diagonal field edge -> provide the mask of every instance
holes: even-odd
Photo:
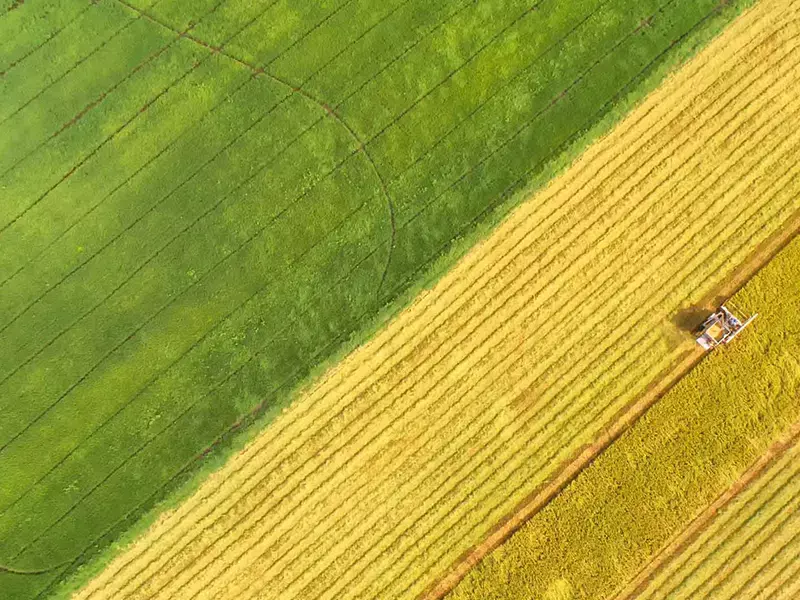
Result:
[[[9,444],[14,441],[12,440],[10,441],[6,444],[2,447],[4,448],[0,448],[0,450],[1,450],[8,446],[8,444]],[[68,392],[72,390],[70,389],[74,389],[75,385],[73,385],[68,391],[67,389],[67,393],[70,393]],[[613,53],[613,51],[616,47],[616,46],[613,48],[612,49],[609,53],[606,54],[610,54],[612,51]],[[31,427],[29,426],[33,424],[31,423],[26,427],[26,431],[28,427]],[[590,67],[590,69],[585,72],[589,72],[587,71],[591,70],[591,67],[592,68],[596,65],[592,65],[594,66]],[[16,435],[14,439],[16,439],[16,436],[17,438],[20,434],[21,436],[21,433],[19,434],[17,436]],[[548,105],[548,107],[546,108],[548,108],[552,105]],[[97,365],[95,365],[95,367],[93,369],[97,367]],[[116,348],[113,349],[116,350]],[[8,378],[9,377],[5,378],[8,379]],[[24,429],[23,432],[22,433],[24,433]],[[632,35],[634,34],[629,34]],[[538,114],[537,117],[539,116]],[[62,334],[64,333],[63,331]],[[118,345],[117,348],[119,347]],[[63,394],[62,397],[63,399]],[[669,4],[668,2],[667,4]],[[595,64],[597,64],[596,62]],[[188,287],[187,289],[189,289]],[[66,331],[65,329],[64,331]],[[60,333],[59,335],[61,335]],[[19,370],[18,368],[17,370]],[[65,393],[64,395],[66,395]],[[112,293],[113,295],[113,292]],[[12,374],[13,376],[13,373]],[[85,379],[85,376],[84,377]],[[80,381],[79,382],[80,384]]]

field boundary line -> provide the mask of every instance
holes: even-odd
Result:
[[[641,398],[622,410],[619,415],[596,441],[581,451],[561,469],[554,479],[537,489],[510,514],[501,521],[483,542],[463,554],[443,577],[434,583],[419,596],[419,600],[438,600],[454,589],[472,567],[507,540],[529,520],[548,504],[623,433],[633,425],[659,400],[687,374],[703,360],[706,354],[697,349],[689,352],[667,373],[650,387]],[[753,253],[732,277],[730,282],[717,288],[707,302],[721,295],[731,295],[737,291],[800,233],[800,211],[798,211],[780,231]],[[793,427],[793,441],[800,436],[800,422]],[[618,600],[632,598],[636,596],[620,596]]]
[[[785,433],[769,446],[765,452],[727,489],[712,503],[689,523],[685,529],[677,534],[668,544],[664,546],[614,598],[614,600],[632,600],[640,595],[651,581],[657,575],[670,563],[679,556],[701,535],[717,516],[718,512],[729,504],[756,481],[782,456],[800,441],[800,420]]]

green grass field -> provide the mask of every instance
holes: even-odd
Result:
[[[800,237],[796,239],[735,296],[734,301],[745,310],[762,313],[754,326],[731,346],[716,351],[668,392],[635,426],[616,441],[560,495],[475,568],[464,579],[447,600],[527,600],[531,598],[561,600],[610,598],[630,581],[655,553],[740,477],[768,446],[800,418],[800,336]],[[710,588],[665,597],[707,598],[728,597]],[[706,560],[687,552],[688,566],[700,567]],[[746,573],[752,566],[736,566]]]
[[[721,27],[736,6],[720,15],[717,0],[587,0],[576,2],[504,0],[330,0],[326,1],[164,0],[35,0],[3,3],[0,29],[0,400],[0,597],[43,598],[59,581],[101,551],[258,415],[276,411],[306,377],[425,277],[427,269],[473,231],[517,201],[526,187],[622,99],[636,93],[649,75],[704,27]]]

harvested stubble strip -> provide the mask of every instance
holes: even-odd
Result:
[[[482,538],[496,520],[554,473],[559,463],[594,438],[617,411],[630,402],[692,343],[668,322],[678,309],[710,293],[745,256],[799,208],[797,173],[797,98],[796,7],[786,2],[765,2],[745,15],[557,180],[516,212],[433,289],[421,297],[373,340],[332,370],[180,508],[166,516],[77,597],[82,598],[282,597],[299,598],[413,597],[462,552]]]
[[[733,299],[743,309],[762,312],[757,326],[734,345],[716,352],[686,377],[541,512],[469,574],[447,599],[610,598],[651,559],[669,561],[662,573],[648,579],[642,594],[639,586],[629,587],[618,598],[785,598],[800,549],[800,513],[796,510],[800,500],[800,422],[800,334],[800,238],[796,238]],[[723,503],[718,516],[691,543],[676,545],[677,558],[670,552],[662,560],[655,553],[695,519],[714,519],[713,502],[718,496]],[[766,451],[767,460],[742,473]]]

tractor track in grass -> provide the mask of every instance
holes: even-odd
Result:
[[[95,5],[95,2],[87,2],[86,6],[80,11],[68,22],[48,35],[45,39],[28,50],[24,54],[7,65],[0,73],[0,77],[6,76],[10,70],[24,62],[30,56],[43,47],[56,37],[63,31],[69,27]]]
[[[222,7],[229,0],[219,0],[196,21],[189,23],[184,29],[180,30],[161,22],[144,10],[136,7],[124,0],[112,0],[138,15],[128,23],[131,24],[141,19],[146,20],[165,28],[176,36],[168,43],[149,55],[110,88],[88,104],[68,121],[60,126],[58,130],[39,144],[0,175],[0,178],[10,172],[54,138],[73,125],[90,111],[100,105],[105,98],[137,72],[152,62],[181,39],[187,39],[205,47],[211,51],[209,55],[192,65],[189,71],[162,91],[159,97],[166,93],[181,79],[193,71],[214,54],[221,54],[247,68],[253,68],[240,59],[224,51],[224,47],[246,28],[265,14],[271,4],[231,34],[218,46],[211,46],[190,33],[195,27]],[[117,130],[107,137],[76,165],[71,168],[64,176],[42,194],[30,205],[0,228],[0,234],[12,225],[68,178],[103,147],[146,110],[158,98],[155,98],[141,108]],[[154,8],[161,0],[156,0],[148,9]],[[114,34],[106,43],[118,37]],[[55,83],[51,82],[45,90]]]
[[[744,214],[736,218],[737,226],[735,230],[737,236],[739,235],[743,236],[744,241],[741,243],[741,247],[737,246],[730,249],[730,256],[738,255],[745,251],[750,255],[750,245],[757,245],[762,242],[766,234],[772,233],[773,229],[777,225],[776,220],[783,222],[786,211],[791,209],[795,206],[790,202],[778,206],[774,212],[766,213],[769,215],[775,215],[768,218],[762,214],[762,203],[764,207],[771,202],[770,198],[772,198],[774,185],[768,184],[766,188],[763,192],[759,192],[759,195],[766,194],[762,200],[752,202],[754,206],[748,206]],[[152,582],[148,582],[147,574],[157,571],[161,571],[163,566],[163,560],[168,559],[162,554],[155,555],[154,553],[155,562],[146,562],[149,560],[144,556],[144,569],[147,573],[138,572],[135,570],[131,573],[131,569],[127,569],[123,564],[120,568],[129,572],[133,579],[132,586],[126,589],[132,590],[138,585],[146,585],[140,589],[140,593],[136,594],[143,597],[150,591],[158,591],[158,588],[151,586]],[[198,567],[203,569],[203,565],[207,564],[208,559],[204,559],[202,563],[200,563],[190,570],[190,572],[184,574],[180,569],[180,563],[178,562],[170,561],[170,567],[167,571],[171,577],[178,576],[180,580],[174,580],[162,591],[162,595],[176,591],[182,585],[188,583],[188,579],[192,577],[194,572],[196,573]],[[341,396],[342,402],[337,401],[330,407],[333,412],[329,413],[330,416],[334,418],[336,414],[348,415],[348,422],[350,417],[358,417],[358,413],[353,411],[353,407],[348,407],[347,398],[351,394],[344,390],[345,394]],[[284,460],[279,456],[284,456],[293,450],[291,449],[295,447],[295,439],[290,436],[291,443],[279,452],[277,456],[269,456],[269,451],[265,452],[264,456],[269,458],[267,462],[274,465],[281,466],[280,461]],[[188,594],[192,593],[208,583],[213,575],[214,574],[201,571],[200,579],[191,581],[191,584],[184,591]],[[303,587],[311,582],[307,580],[305,581],[298,581],[295,585],[291,580],[292,574],[291,572],[286,574],[286,579],[278,583],[277,589],[281,589],[281,583],[292,586],[294,586],[291,588],[301,593]],[[615,370],[619,375],[620,377],[618,385],[623,387],[627,385],[626,378],[622,375],[626,369],[624,369],[626,362],[630,359],[626,358],[625,361],[619,363],[615,362],[610,364],[618,364]],[[701,277],[702,271],[697,270],[702,265],[702,261],[697,267],[693,267],[685,277],[689,277],[688,281],[694,281],[699,277]],[[624,331],[636,331],[637,326],[640,322],[644,315],[637,317],[634,315],[631,320],[626,326],[628,328]],[[253,583],[255,587],[251,589],[246,589],[248,581],[242,581],[241,591],[245,591],[246,593],[257,592],[257,588],[260,583],[266,583],[254,580]],[[283,475],[291,477],[290,472],[284,467],[276,471],[271,477],[274,479],[276,475],[279,479]],[[347,423],[343,422],[337,424],[335,429],[325,432],[325,437],[331,436],[330,439],[333,439],[336,435],[339,427],[343,426]],[[607,408],[604,406],[600,406],[600,414],[604,414],[611,410],[611,414],[619,410],[620,407],[613,405]],[[412,556],[403,559],[403,564],[397,566],[398,569],[403,568],[414,563],[417,559]],[[176,541],[180,542],[180,531],[171,531],[168,529],[162,533],[164,533],[171,537]],[[216,514],[218,518],[223,518],[225,513],[218,512],[213,503],[210,506],[204,502],[206,511],[213,510]],[[695,227],[693,234],[695,240],[700,240],[705,229],[700,227]],[[334,376],[334,381],[326,382],[320,385],[324,388],[326,386],[335,385],[337,381],[342,381],[339,377],[340,373]],[[557,383],[565,388],[567,388],[571,383],[572,379],[572,375]],[[649,348],[650,348],[649,344],[644,344],[641,348],[640,354],[641,354],[643,358],[648,356]],[[339,473],[333,472],[334,479],[331,482],[343,482],[341,478],[347,475],[344,473]],[[756,186],[756,190],[765,185],[766,184],[759,179],[751,181],[752,186]],[[271,435],[269,431],[265,434],[267,438],[280,439],[281,434],[279,430]],[[295,541],[301,541],[305,535],[302,531],[295,534],[294,533],[292,538],[286,538],[289,539],[295,539]],[[361,566],[368,563],[360,560],[353,564],[353,572],[354,572],[361,568]],[[241,494],[245,493],[245,490],[237,489],[231,496],[235,498],[241,499]],[[724,264],[732,259],[720,257],[715,257],[715,264],[720,261],[720,264]],[[394,339],[385,347],[387,351],[394,345],[401,342],[399,339]],[[220,571],[220,568],[225,569],[224,565],[214,565],[214,573],[225,573],[225,571]],[[296,503],[293,502],[288,505],[284,502],[276,500],[279,503],[274,505],[279,508],[284,505],[288,508]],[[293,422],[302,431],[305,421],[305,419]],[[295,482],[301,485],[304,480],[301,472],[300,477],[292,477]],[[418,305],[425,305],[426,301],[430,301],[430,294],[420,300]],[[199,529],[201,537],[208,539],[207,536],[212,532],[207,532],[203,529]],[[427,323],[415,324],[411,327],[412,330],[417,328],[422,325],[426,326],[430,325],[430,320]],[[212,585],[214,589],[218,589],[220,585],[225,585],[221,582],[214,581]],[[764,226],[753,230],[755,224],[760,223],[762,218],[764,220]],[[257,560],[257,554],[248,555],[247,561],[253,560]],[[239,469],[243,468],[245,466],[252,467],[252,465],[244,465],[240,462],[234,466]],[[259,471],[266,476],[270,476],[269,472],[264,472],[263,465],[261,465]],[[222,562],[226,564],[232,564],[230,557],[226,557]],[[385,343],[387,340],[385,336],[377,343],[377,347],[380,347],[381,342]],[[357,389],[363,385],[358,378],[355,383]],[[294,568],[293,572],[297,574],[302,574],[302,569]],[[200,495],[205,495],[208,488],[205,487],[201,490]],[[232,503],[228,505],[228,510],[233,510],[236,505]],[[207,588],[203,590],[203,594],[213,593],[213,590],[207,590]],[[309,466],[301,468],[308,474],[310,473]],[[387,555],[382,555],[380,562],[385,563]],[[231,574],[230,572],[222,580],[230,580]],[[410,585],[414,585],[413,580],[406,577],[406,581],[408,581]],[[311,587],[306,590],[312,596],[314,592]],[[331,492],[330,484],[329,483],[327,488],[321,488]],[[608,360],[610,361],[614,359],[614,355],[609,355]],[[655,361],[653,369],[659,366],[658,361]],[[305,442],[301,439],[296,442],[298,445]],[[369,452],[374,455],[375,451],[374,446]],[[111,573],[115,572],[115,566],[112,564]],[[572,409],[570,412],[574,415],[576,414],[576,409]],[[387,588],[388,595],[391,596],[393,592]],[[410,333],[404,330],[402,338],[403,337]],[[723,208],[725,203],[723,201],[718,207]],[[102,585],[99,588],[95,587],[95,591],[101,591]],[[792,142],[789,146],[794,147],[797,142]],[[309,412],[308,417],[311,418],[311,413],[316,412],[316,410]],[[350,366],[345,368],[344,373],[349,371]],[[184,529],[185,524],[181,523],[180,529]],[[447,392],[443,390],[436,393],[443,394]],[[247,529],[241,529],[243,533],[247,534]],[[336,593],[336,589],[332,589],[329,593]],[[328,458],[335,458],[335,455],[330,454]],[[791,171],[787,171],[787,176],[792,175]],[[457,518],[456,514],[452,517],[448,517],[448,519]],[[360,366],[356,365],[354,368],[358,371]],[[675,282],[677,285],[681,283],[680,279]],[[401,323],[404,318],[402,315],[399,319]],[[191,553],[185,557],[190,560]],[[439,335],[445,335],[446,332],[442,331]],[[512,311],[508,314],[514,314],[518,311]],[[320,548],[326,548],[328,542],[324,542],[326,545]],[[291,554],[287,555],[287,559],[291,559]],[[449,280],[448,283],[452,284],[454,280]],[[360,368],[366,369],[366,366],[362,365]],[[252,450],[248,449],[244,454],[248,453]],[[585,366],[591,369],[591,364]],[[591,385],[591,379],[590,379],[587,385]],[[437,421],[433,420],[432,422],[438,425]],[[380,430],[375,430],[380,436]],[[111,589],[105,591],[111,594]],[[792,183],[796,175],[791,178]],[[629,335],[623,331],[622,335]],[[487,454],[487,452],[483,450],[482,454]],[[258,525],[257,520],[252,523]],[[399,589],[395,589],[395,593],[399,592]],[[702,290],[706,293],[708,293],[707,289]],[[392,369],[391,365],[385,368]],[[350,378],[345,376],[344,381]],[[281,528],[285,528],[285,526],[280,524]],[[461,396],[456,395],[456,398],[461,398]],[[348,570],[348,578],[351,571]],[[501,331],[498,335],[502,335],[502,329]],[[312,500],[312,506],[316,506],[313,502]],[[348,540],[353,541],[352,539],[348,537]],[[318,587],[317,591],[323,588]],[[306,437],[301,434],[301,438]],[[361,527],[356,527],[356,531]],[[788,146],[785,143],[783,147]],[[519,458],[514,460],[518,462]],[[216,490],[212,496],[217,493]],[[655,231],[652,235],[656,235]],[[478,298],[478,302],[480,302],[480,298]],[[275,426],[279,426],[277,422]],[[363,444],[360,448],[364,448]],[[275,480],[276,484],[279,480]],[[248,534],[252,539],[252,535]],[[258,542],[257,538],[254,542]],[[687,289],[692,289],[691,286]],[[306,479],[309,483],[311,481]],[[757,199],[760,196],[756,196]],[[687,235],[691,235],[688,232]],[[735,235],[732,232],[731,235]],[[710,253],[713,250],[709,250]],[[662,369],[658,369],[660,372]],[[467,392],[470,390],[464,390]],[[377,582],[376,585],[380,585]],[[338,487],[334,489],[339,489]],[[296,554],[293,550],[292,552]],[[319,459],[323,460],[324,458]]]

